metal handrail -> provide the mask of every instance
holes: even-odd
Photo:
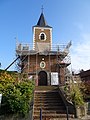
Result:
[[[28,51],[33,50],[33,44],[28,43],[24,44],[22,43],[20,43],[16,45],[16,49],[17,53],[19,51]],[[60,44],[52,44],[51,47],[50,51],[64,51],[66,47],[66,45]],[[67,48],[66,50],[68,50]],[[46,42],[46,44],[47,44],[47,43]]]
[[[42,108],[40,108],[40,120],[42,120]]]
[[[68,111],[68,106],[66,106],[66,110],[67,116],[67,120],[69,120]]]
[[[62,99],[66,109],[67,120],[69,120],[68,107],[67,103],[64,97],[62,92],[59,87],[58,85],[59,93]]]

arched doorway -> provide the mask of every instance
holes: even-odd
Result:
[[[38,85],[41,86],[47,86],[47,73],[44,71],[40,71],[38,75]]]

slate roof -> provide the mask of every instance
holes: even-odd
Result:
[[[41,14],[38,21],[36,26],[34,27],[48,27],[53,28],[49,26],[46,21],[43,13],[41,13]]]

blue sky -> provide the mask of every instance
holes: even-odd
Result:
[[[70,49],[71,60],[72,64],[71,63],[72,69],[78,70],[83,69],[85,70],[90,69],[90,21],[90,0],[0,0],[0,61],[2,65],[1,68],[4,69],[16,58],[15,53],[16,42],[15,37],[17,37],[18,41],[24,43],[33,43],[32,26],[36,25],[37,22],[41,13],[41,7],[43,4],[44,8],[44,13],[46,20],[48,24],[49,25],[53,27],[53,44],[58,43],[62,44],[63,43],[67,44],[71,39],[72,41],[72,45]],[[9,70],[14,70],[15,65],[14,67],[13,65]]]

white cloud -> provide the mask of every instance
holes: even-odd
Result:
[[[71,50],[71,58],[72,68],[78,70],[82,69],[86,70],[90,69],[90,33],[86,34],[82,34],[81,40],[77,41],[77,43],[75,46],[73,43]]]

